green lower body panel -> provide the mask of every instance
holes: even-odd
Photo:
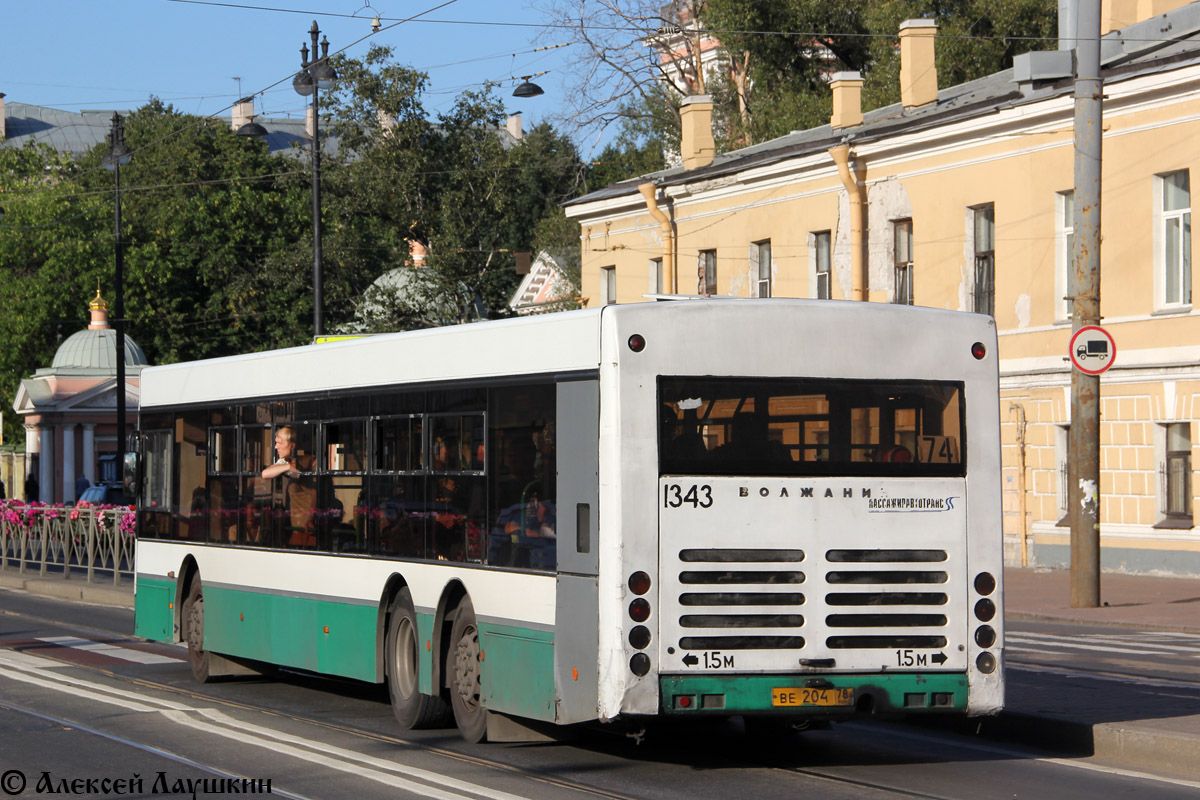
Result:
[[[212,652],[371,682],[377,681],[376,658],[378,609],[376,605],[356,604],[258,592],[208,585],[204,591],[204,633],[206,649]]]
[[[175,580],[137,578],[135,604],[135,635],[147,639],[168,642],[175,641],[174,620],[174,603],[176,588]]]
[[[489,709],[527,718],[548,721],[555,721],[554,638],[552,633],[523,628],[485,623],[479,623],[480,645],[483,655],[482,690],[485,704]]]
[[[799,716],[834,717],[865,713],[966,712],[968,685],[966,675],[961,673],[929,674],[860,674],[826,675],[815,678],[811,675],[748,675],[660,676],[661,705],[664,715],[764,713]]]

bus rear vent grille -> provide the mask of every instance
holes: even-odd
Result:
[[[830,564],[864,565],[863,569],[832,570],[826,573],[826,584],[840,591],[831,591],[825,596],[826,605],[841,609],[826,616],[826,625],[832,629],[844,629],[845,633],[828,636],[825,644],[831,649],[943,648],[948,640],[935,630],[947,626],[947,617],[936,608],[947,605],[949,599],[946,591],[930,591],[949,582],[947,571],[921,567],[947,561],[947,552],[939,550],[831,550],[825,556]]]
[[[679,553],[679,561],[693,567],[678,574],[679,585],[695,591],[682,591],[679,597],[680,605],[690,609],[679,618],[680,627],[697,633],[706,629],[717,635],[691,635],[682,637],[678,645],[684,649],[708,650],[793,649],[802,648],[806,641],[793,630],[805,624],[803,615],[774,609],[801,606],[806,602],[803,592],[791,590],[805,582],[805,573],[794,567],[805,559],[803,550],[785,549],[686,549]],[[733,630],[756,632],[732,635]],[[779,629],[790,629],[785,635]]]

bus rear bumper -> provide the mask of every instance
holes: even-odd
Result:
[[[968,701],[968,682],[966,673],[909,673],[873,674],[786,675],[771,674],[737,675],[660,675],[660,708],[664,715],[774,714],[797,717],[836,718],[867,714],[966,713]]]

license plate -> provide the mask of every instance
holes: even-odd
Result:
[[[849,706],[854,704],[854,688],[795,688],[777,687],[772,689],[772,705],[778,707],[825,706]]]

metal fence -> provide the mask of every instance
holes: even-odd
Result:
[[[15,501],[0,501],[0,569],[16,568],[20,573],[59,574],[65,579],[84,574],[88,582],[111,579],[114,584],[133,578],[135,543],[133,509],[119,507],[53,506]]]

